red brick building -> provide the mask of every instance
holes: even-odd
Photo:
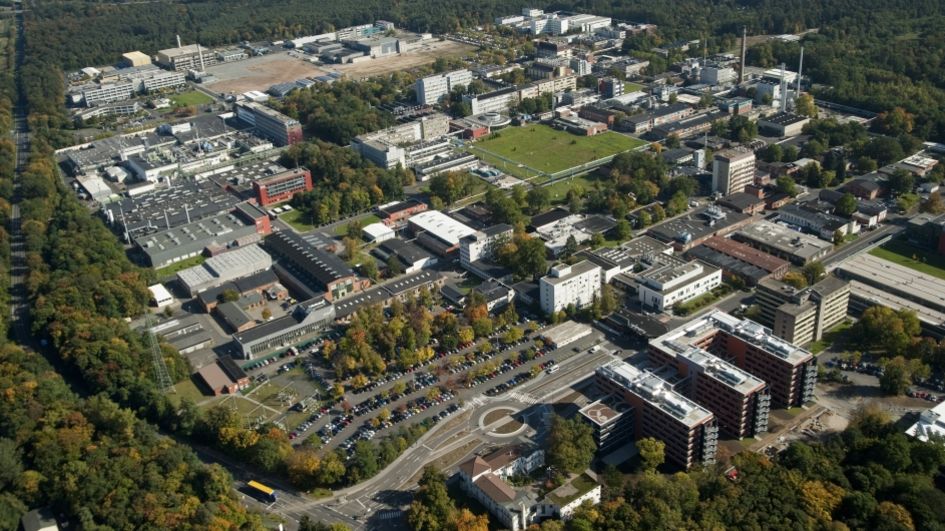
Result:
[[[311,173],[308,169],[298,168],[290,170],[257,180],[252,184],[260,205],[264,206],[289,200],[297,193],[313,190],[313,185]]]

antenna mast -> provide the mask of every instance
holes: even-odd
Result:
[[[175,392],[172,381],[169,374],[155,334],[153,330],[153,322],[151,312],[146,312],[146,323],[148,339],[152,357],[153,368],[155,373],[155,380],[161,390],[165,392]]]

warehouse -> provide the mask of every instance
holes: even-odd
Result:
[[[417,236],[417,241],[435,253],[444,256],[459,249],[460,240],[464,237],[476,233],[475,229],[465,225],[441,212],[433,210],[419,213],[409,218],[408,223],[411,229]]]
[[[206,248],[227,248],[255,243],[260,237],[254,224],[249,223],[229,212],[224,212],[208,218],[134,238],[134,244],[142,254],[146,264],[151,267],[159,268],[200,255]]]
[[[565,322],[548,328],[542,332],[541,337],[551,349],[559,349],[583,338],[588,336],[592,333],[592,329],[588,325],[572,321]]]
[[[257,245],[249,245],[209,258],[204,263],[181,271],[177,273],[177,280],[189,295],[193,296],[197,293],[235,279],[249,276],[257,272],[269,270],[272,266],[272,257]]]
[[[348,265],[336,255],[318,249],[299,235],[291,231],[279,231],[268,237],[265,242],[266,248],[275,256],[279,258],[279,264],[301,280],[312,290],[324,292],[325,299],[331,302],[361,291],[371,285],[368,279],[360,279]]]

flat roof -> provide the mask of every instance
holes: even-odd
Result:
[[[670,384],[651,373],[640,369],[620,360],[615,360],[597,369],[597,374],[619,385],[628,391],[638,396],[653,407],[662,411],[690,428],[701,424],[713,418],[713,413],[675,391]]]
[[[765,253],[745,244],[727,238],[719,237],[711,237],[701,245],[736,259],[769,272],[773,272],[788,266],[788,262],[772,255]]]
[[[766,220],[762,220],[742,228],[736,233],[736,237],[759,243],[789,254],[807,259],[817,256],[833,248],[833,243],[796,231],[784,226]]]
[[[945,280],[927,274],[869,254],[864,253],[853,257],[841,263],[837,269],[837,273],[842,277],[859,281],[882,289],[889,293],[917,302],[939,311],[945,311]]]
[[[751,218],[751,216],[722,207],[711,205],[700,208],[681,216],[650,227],[647,232],[659,239],[667,242],[682,241],[688,236],[691,240],[696,240],[734,225],[742,223]]]
[[[587,260],[583,260],[570,266],[562,265],[555,266],[551,269],[553,270],[557,267],[565,267],[569,268],[569,271],[559,277],[549,274],[541,278],[540,281],[549,284],[554,285],[565,281],[578,275],[584,274],[596,269],[599,270],[599,266]]]
[[[380,222],[370,224],[366,225],[360,230],[372,238],[376,238],[385,236],[393,233],[394,231],[385,224]]]
[[[766,122],[780,126],[784,126],[810,121],[809,117],[791,113],[783,112],[778,113],[768,117],[763,117],[758,120],[761,122]]]
[[[274,253],[292,262],[325,286],[340,279],[355,276],[355,272],[342,260],[337,255],[320,250],[293,231],[277,231],[266,238],[266,246]]]
[[[419,229],[423,230],[452,245],[458,245],[462,238],[476,232],[476,230],[454,219],[439,211],[433,210],[429,210],[411,216],[408,221]]]
[[[163,284],[158,283],[148,287],[148,289],[156,301],[168,300],[173,298],[172,294],[169,292]]]
[[[598,400],[587,405],[580,409],[579,413],[591,422],[599,426],[603,426],[622,415],[624,411],[616,411],[609,405],[600,400]]]
[[[687,252],[687,256],[704,262],[716,267],[748,279],[756,283],[767,277],[771,272],[757,266],[750,262],[744,261],[722,252],[707,246],[701,245],[691,249]]]
[[[650,343],[666,353],[685,360],[688,364],[698,367],[702,373],[736,391],[742,394],[749,394],[765,386],[765,382],[730,363],[687,341],[687,335],[693,330],[697,330],[701,323],[697,322],[693,325],[676,329],[650,341]]]
[[[216,362],[214,362],[205,366],[197,372],[200,376],[212,390],[216,392],[219,389],[233,385],[234,381],[230,378]]]
[[[927,442],[933,437],[940,438],[945,437],[945,401],[928,410],[920,414],[919,420],[907,429],[905,433],[918,439]]]
[[[546,329],[540,334],[550,342],[560,346],[567,344],[590,334],[592,329],[588,325],[569,320]]]
[[[797,365],[805,362],[813,356],[810,352],[774,335],[771,330],[749,319],[741,319],[719,310],[714,310],[707,314],[682,326],[683,334],[674,336],[676,341],[685,345],[693,345],[697,344],[706,337],[720,331],[740,339],[767,353],[784,360],[793,365]]]
[[[919,320],[933,326],[945,326],[945,313],[927,307],[918,303],[890,293],[884,289],[875,287],[856,280],[851,280],[849,284],[851,289],[851,297],[866,301],[872,305],[886,306],[895,310],[906,309],[914,311]]]

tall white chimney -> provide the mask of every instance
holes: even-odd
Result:
[[[177,36],[176,34],[177,47],[180,48],[182,47],[181,39],[179,33]]]

